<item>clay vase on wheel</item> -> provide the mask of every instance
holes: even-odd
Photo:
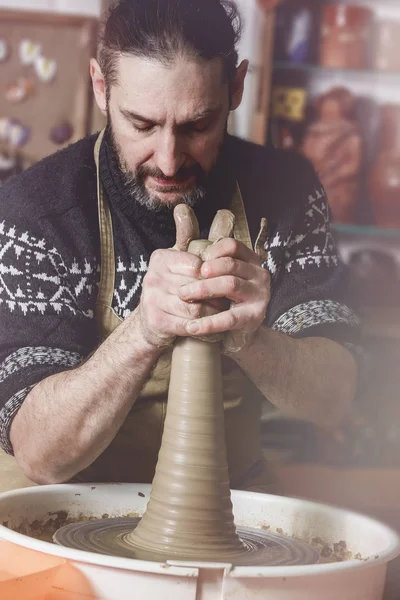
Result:
[[[386,105],[381,108],[381,124],[379,152],[370,174],[369,181],[369,190],[374,223],[380,227],[391,228],[400,228],[400,106],[392,105]]]
[[[145,513],[136,529],[128,537],[128,541],[135,547],[157,553],[161,556],[183,559],[214,559],[242,553],[244,547],[236,531],[233,517],[225,441],[223,399],[220,343],[188,338],[177,339],[173,350],[167,412],[161,447],[149,503]],[[199,240],[190,244],[189,251],[200,256],[202,251],[212,242]],[[204,309],[204,316],[211,313]]]

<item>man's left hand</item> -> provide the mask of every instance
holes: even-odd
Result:
[[[194,337],[202,337],[212,334],[226,332],[240,332],[240,337],[248,343],[249,339],[256,333],[264,321],[270,297],[270,275],[261,265],[261,261],[258,255],[243,244],[231,238],[224,238],[214,243],[205,250],[202,257],[204,261],[201,270],[201,280],[180,287],[180,298],[186,302],[196,302],[219,298],[227,298],[231,303],[229,310],[193,321],[187,325],[188,334]],[[231,342],[227,344],[227,350],[232,352],[242,348],[235,348],[231,338]]]

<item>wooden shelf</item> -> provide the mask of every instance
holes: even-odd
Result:
[[[326,67],[319,65],[313,64],[297,63],[282,61],[274,61],[273,66],[274,70],[293,70],[311,72],[324,74],[328,73],[337,74],[343,74],[348,76],[361,75],[370,78],[381,79],[391,79],[398,80],[400,85],[400,72],[393,72],[379,71],[371,69],[362,69],[364,70]]]
[[[394,228],[381,228],[376,226],[370,225],[355,225],[333,224],[332,228],[339,234],[349,236],[360,236],[372,238],[395,238],[400,240],[400,229]]]

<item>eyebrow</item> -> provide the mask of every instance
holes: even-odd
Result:
[[[218,106],[211,108],[205,110],[186,122],[180,123],[177,126],[181,126],[197,122],[214,115],[221,111],[222,106]],[[130,120],[139,121],[143,123],[156,123],[156,121],[150,118],[145,116],[123,108],[120,109],[121,114]]]

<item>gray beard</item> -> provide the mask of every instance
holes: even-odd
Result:
[[[111,117],[108,111],[108,120],[110,131],[113,150],[118,162],[122,177],[122,181],[127,194],[133,201],[146,208],[151,211],[155,212],[167,209],[172,210],[176,205],[184,203],[193,208],[206,197],[207,193],[206,185],[199,185],[194,189],[188,193],[182,194],[172,203],[167,203],[154,193],[150,193],[146,188],[144,184],[143,178],[137,176],[137,174],[131,170],[124,160],[121,149],[115,138],[111,122]],[[169,187],[165,189],[160,188],[162,192],[170,192],[179,191]]]
[[[120,153],[116,147],[117,154],[120,164],[122,179],[126,192],[133,201],[151,211],[157,212],[167,208],[171,210],[177,205],[183,203],[193,208],[206,197],[206,190],[205,186],[200,186],[189,192],[181,195],[173,202],[167,203],[161,200],[156,193],[150,193],[146,188],[142,180],[137,178],[133,172],[122,161]],[[171,192],[171,186],[165,192]]]
[[[199,203],[206,198],[208,189],[207,185],[212,178],[213,173],[217,170],[218,158],[211,172],[207,175],[203,175],[203,182],[190,192],[180,195],[173,203],[168,203],[164,202],[155,194],[150,193],[146,188],[142,178],[138,177],[136,173],[132,171],[125,162],[120,148],[116,141],[113,130],[110,112],[107,106],[108,124],[111,136],[111,143],[113,148],[114,154],[117,158],[122,177],[122,181],[127,194],[131,197],[133,201],[146,208],[155,212],[167,209],[172,210],[176,205],[184,203],[193,208]],[[219,158],[224,141],[227,135],[228,123],[226,123],[224,139],[221,141],[220,150],[217,157]],[[160,191],[170,192],[175,191],[170,188]]]

